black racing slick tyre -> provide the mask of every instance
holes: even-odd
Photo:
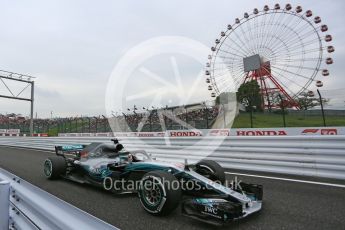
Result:
[[[180,183],[175,176],[169,173],[162,171],[153,171],[145,174],[141,180],[140,185],[138,191],[139,198],[142,205],[145,210],[151,214],[160,216],[167,215],[177,208],[181,199],[181,192]]]
[[[56,179],[60,177],[62,175],[66,174],[66,167],[67,167],[65,158],[56,156],[52,157],[48,157],[44,162],[44,172],[45,176],[49,179]]]
[[[225,173],[223,168],[216,162],[212,160],[200,160],[196,165],[196,172],[203,176],[207,177],[208,178],[213,181],[217,181],[224,185],[225,181]]]

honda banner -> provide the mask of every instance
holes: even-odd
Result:
[[[307,135],[345,135],[345,127],[294,127],[292,128],[255,128],[247,129],[249,128],[243,129],[231,129],[230,131],[230,135],[233,136],[286,136]]]
[[[165,137],[163,136],[172,137],[187,137],[210,136],[285,136],[308,135],[345,135],[345,127],[291,127],[287,128],[255,128],[221,129],[204,129],[196,130],[198,129],[190,130],[172,130],[157,132],[127,132],[105,133],[60,133],[59,136],[63,137],[83,137],[87,136],[94,137],[92,136],[105,137]],[[0,135],[2,130],[0,128]]]

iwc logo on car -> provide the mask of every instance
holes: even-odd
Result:
[[[204,212],[205,210],[205,212],[217,215],[218,213],[218,209],[210,206],[205,206]]]
[[[211,206],[204,206],[204,210],[202,212],[203,214],[214,217],[218,219],[222,219],[222,217],[218,215],[218,209]]]

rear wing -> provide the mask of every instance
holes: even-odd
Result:
[[[82,150],[84,150],[87,145],[67,145],[65,146],[55,146],[55,149],[56,155],[65,157],[65,154],[77,156],[79,157]]]

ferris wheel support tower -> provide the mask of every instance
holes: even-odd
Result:
[[[259,55],[255,53],[255,55],[248,57],[243,58],[243,62],[244,70],[247,73],[244,79],[243,83],[254,80],[259,84],[260,88],[260,92],[262,105],[261,104],[262,109],[267,109],[271,110],[274,106],[272,102],[271,95],[277,94],[282,94],[285,98],[284,102],[284,106],[293,107],[297,109],[301,109],[299,105],[284,89],[274,77],[272,73],[270,63],[269,61],[263,62]]]

